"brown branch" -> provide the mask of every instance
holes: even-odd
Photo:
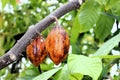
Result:
[[[71,11],[79,8],[80,6],[79,2],[78,0],[75,0],[71,1],[60,7],[53,12],[42,20],[35,25],[29,27],[29,28],[20,40],[9,50],[6,54],[1,57],[0,58],[0,70],[4,68],[15,61],[20,59],[22,56],[22,52],[25,51],[26,47],[29,43],[31,39],[38,35],[38,32],[41,32],[51,24],[55,21],[54,18],[50,17],[52,16],[56,16],[55,17],[59,18],[67,13]],[[83,2],[85,1],[83,0],[82,0]]]

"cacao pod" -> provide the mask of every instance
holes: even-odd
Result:
[[[49,34],[48,35],[46,39],[46,48],[48,52],[48,54],[52,61],[57,65],[66,58],[69,50],[69,46],[70,42],[69,41],[69,37],[65,30],[60,26],[58,25],[54,27],[53,28]]]
[[[27,47],[26,53],[27,51],[27,56],[33,64],[33,65],[38,66],[39,66],[39,65],[45,58],[47,54],[47,52],[45,48],[45,39],[41,36],[43,35],[40,35],[32,41],[31,44],[30,43]]]

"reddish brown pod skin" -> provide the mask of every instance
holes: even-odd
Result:
[[[48,35],[46,39],[46,48],[48,52],[48,54],[52,61],[57,65],[66,58],[69,50],[70,41],[69,43],[69,37],[65,30],[60,26],[55,26]]]
[[[31,44],[28,45],[26,50],[27,54],[27,56],[33,64],[33,65],[37,66],[36,67],[40,65],[41,62],[42,64],[42,62],[45,58],[47,54],[47,52],[45,48],[45,39],[40,35],[32,41]]]

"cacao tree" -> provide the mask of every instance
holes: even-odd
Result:
[[[0,80],[101,80],[105,79],[116,80],[120,80],[120,28],[119,24],[120,18],[120,10],[119,3],[120,5],[120,0],[36,0],[38,1],[32,0],[1,0],[0,3],[1,8],[0,9],[0,51],[1,49],[0,56]],[[59,25],[55,22],[55,17],[58,19]],[[53,27],[57,25],[57,26],[61,25],[61,27]],[[40,66],[39,70],[36,66]],[[40,55],[44,53],[44,56]],[[42,38],[41,35],[39,35],[42,34]],[[44,46],[47,45],[47,47]],[[41,73],[38,72],[41,71]],[[27,54],[26,52],[27,49]]]

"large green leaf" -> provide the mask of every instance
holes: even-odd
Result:
[[[65,65],[64,66],[60,71],[56,73],[54,80],[69,80],[69,75],[68,68],[67,64]]]
[[[74,74],[69,73],[68,69],[68,65],[67,64],[65,65],[64,66],[60,71],[56,73],[54,80],[77,80],[75,79],[80,80],[81,80],[83,76],[82,74],[78,73],[72,73]]]
[[[56,68],[43,73],[40,75],[34,78],[33,80],[47,80],[58,71],[63,67],[58,67],[60,68]]]
[[[104,15],[105,14],[101,14],[96,24],[95,31],[96,36],[100,41],[104,41],[105,38],[109,35],[110,35],[111,31],[112,28],[114,23],[114,19],[112,17]]]
[[[69,71],[71,74],[78,73],[85,75],[88,75],[92,77],[94,79],[92,80],[97,80],[102,70],[102,64],[101,59],[97,58],[92,58],[81,55],[70,54],[68,58],[68,67]]]
[[[72,28],[72,32],[71,41],[74,42],[75,42],[77,38],[79,33],[85,32],[90,30],[90,29],[94,27],[94,25],[96,22],[100,14],[99,14],[101,10],[101,6],[93,0],[87,0],[81,7],[81,8],[78,13],[74,21],[73,27]]]
[[[69,76],[69,80],[82,80],[83,76],[82,74],[78,73],[73,73],[75,74],[70,74]]]
[[[117,45],[118,45],[118,44],[120,40],[120,32],[119,34],[112,38],[106,42],[98,49],[94,55],[95,56],[100,56],[107,55],[110,51],[111,50]]]

